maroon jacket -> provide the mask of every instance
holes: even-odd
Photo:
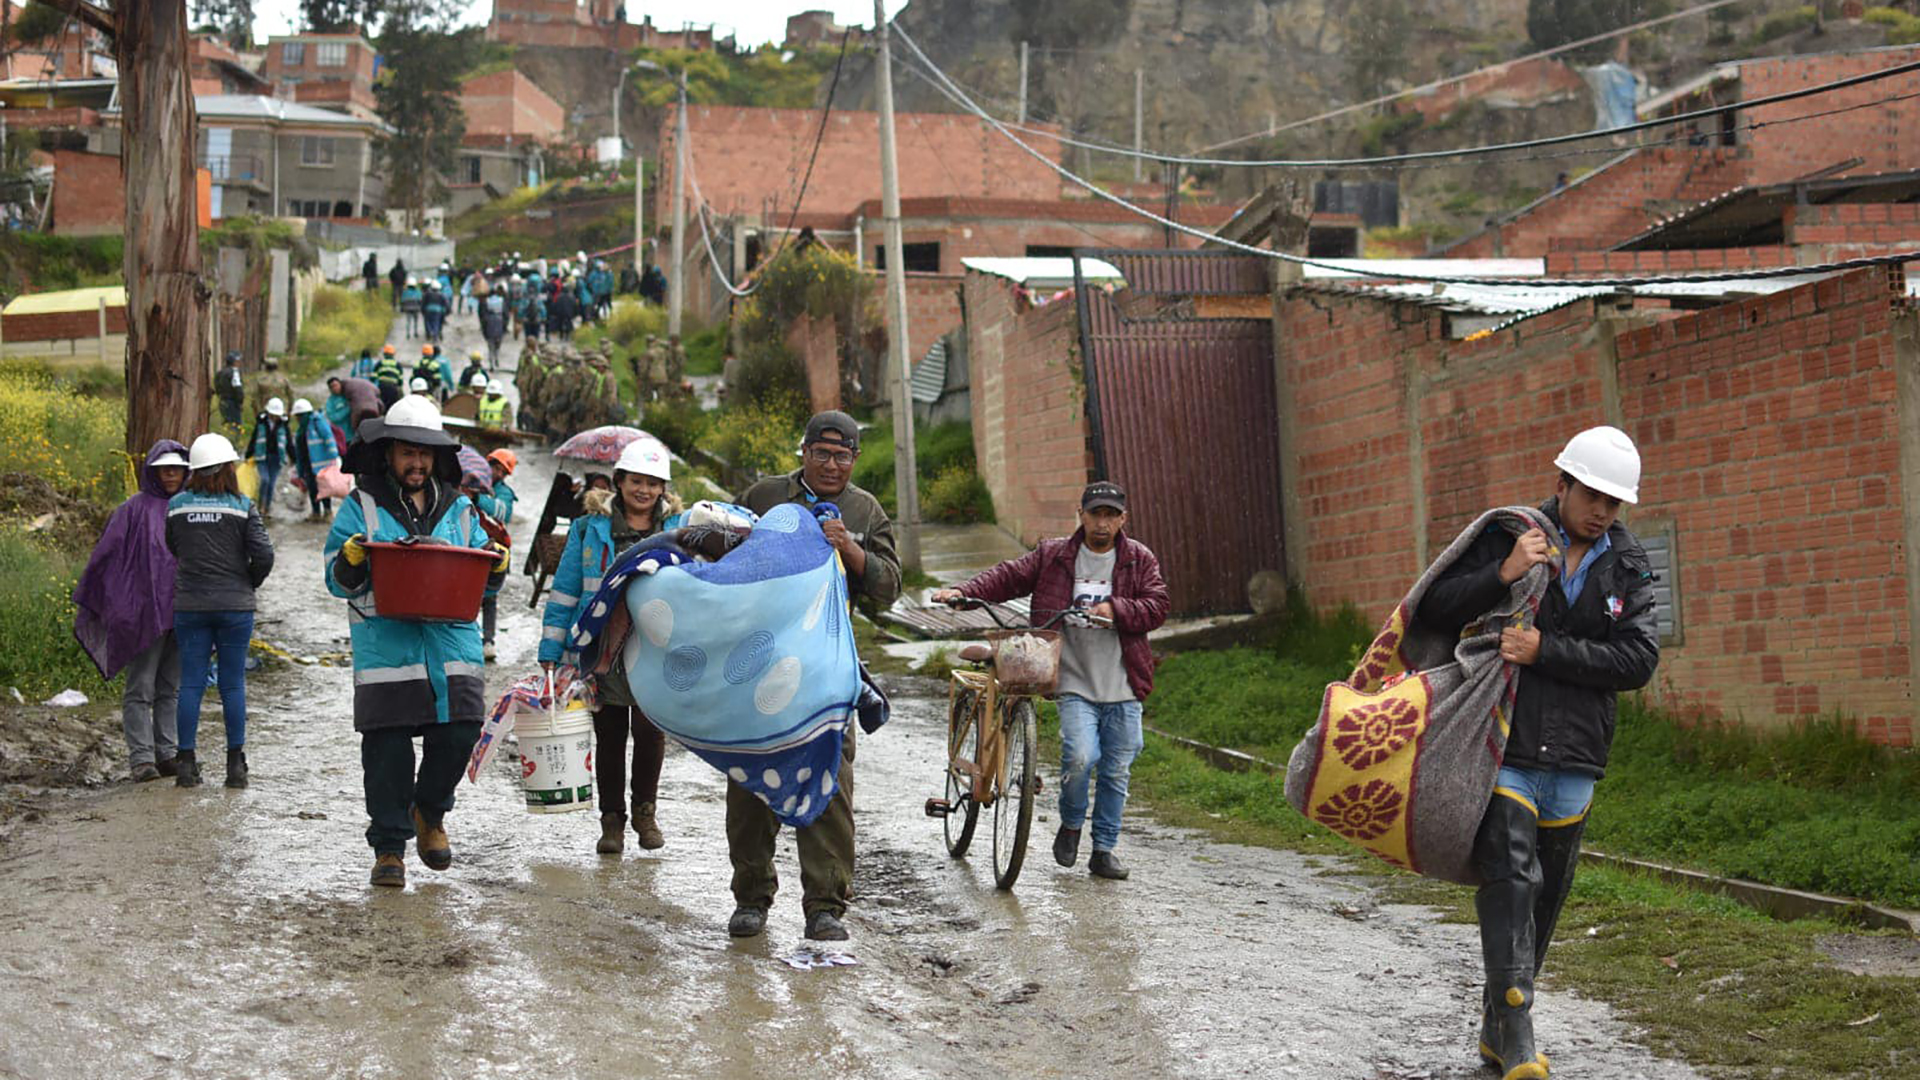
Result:
[[[1129,686],[1137,699],[1144,701],[1152,691],[1155,661],[1146,635],[1165,622],[1171,603],[1155,555],[1144,545],[1132,540],[1122,532],[1117,539],[1118,552],[1113,573],[1111,600]],[[1072,605],[1075,563],[1085,530],[1077,530],[1071,537],[1047,540],[1023,557],[989,568],[957,587],[967,597],[998,603],[1031,594],[1032,619],[1037,626]]]

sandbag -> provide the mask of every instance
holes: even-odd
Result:
[[[1301,813],[1389,863],[1428,876],[1465,885],[1481,884],[1470,858],[1474,837],[1493,791],[1504,749],[1518,669],[1500,657],[1500,633],[1509,625],[1530,626],[1554,574],[1552,562],[1536,566],[1510,588],[1502,603],[1454,635],[1433,631],[1413,618],[1428,588],[1491,527],[1516,536],[1537,527],[1553,538],[1558,532],[1538,509],[1512,506],[1483,514],[1448,546],[1398,604],[1348,679],[1327,686],[1319,718],[1291,754],[1285,785],[1286,799]]]

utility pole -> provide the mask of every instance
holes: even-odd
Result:
[[[1020,42],[1019,61],[1019,94],[1018,121],[1021,125],[1026,123],[1028,114],[1027,107],[1028,97],[1029,43],[1024,40]]]
[[[683,280],[685,213],[685,176],[689,160],[687,148],[688,137],[686,73],[683,67],[678,76],[678,101],[675,145],[676,163],[673,188],[672,242],[670,285],[668,301],[668,333],[670,338],[680,334],[684,301]]]
[[[895,444],[894,463],[898,519],[895,523],[897,553],[905,570],[920,569],[919,504],[912,404],[908,388],[908,333],[900,202],[898,186],[891,73],[890,31],[882,0],[875,0],[874,6],[879,45],[878,101],[888,305],[891,318],[889,338],[889,384]]]
[[[1134,149],[1137,155],[1143,151],[1144,109],[1144,70],[1136,67],[1135,97]],[[1143,160],[1137,156],[1133,160],[1133,179],[1137,183],[1143,179]]]

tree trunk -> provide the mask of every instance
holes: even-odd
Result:
[[[117,5],[116,47],[122,112],[122,171],[126,198],[124,271],[127,287],[127,450],[141,456],[160,437],[188,442],[207,428],[211,369],[207,348],[208,290],[200,274],[195,158],[196,118],[189,78],[186,0],[121,0]]]

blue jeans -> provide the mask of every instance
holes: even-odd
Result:
[[[1087,819],[1090,778],[1096,762],[1099,773],[1092,811],[1092,850],[1112,852],[1117,843],[1129,786],[1130,766],[1142,748],[1142,707],[1139,702],[1093,703],[1077,695],[1063,694],[1057,700],[1062,744],[1061,785],[1059,808],[1061,827],[1078,830]]]
[[[180,751],[196,751],[199,720],[211,659],[218,649],[218,680],[228,750],[244,747],[246,714],[245,681],[246,662],[254,617],[253,611],[176,611],[174,627],[180,655],[180,690],[177,709],[178,742]]]
[[[272,509],[274,491],[282,466],[263,458],[256,461],[256,465],[260,484],[259,497],[256,501],[261,514],[269,514]]]
[[[1541,827],[1552,828],[1571,825],[1583,820],[1589,810],[1597,778],[1587,774],[1569,771],[1501,767],[1496,782],[1496,793],[1515,799],[1533,810]]]

